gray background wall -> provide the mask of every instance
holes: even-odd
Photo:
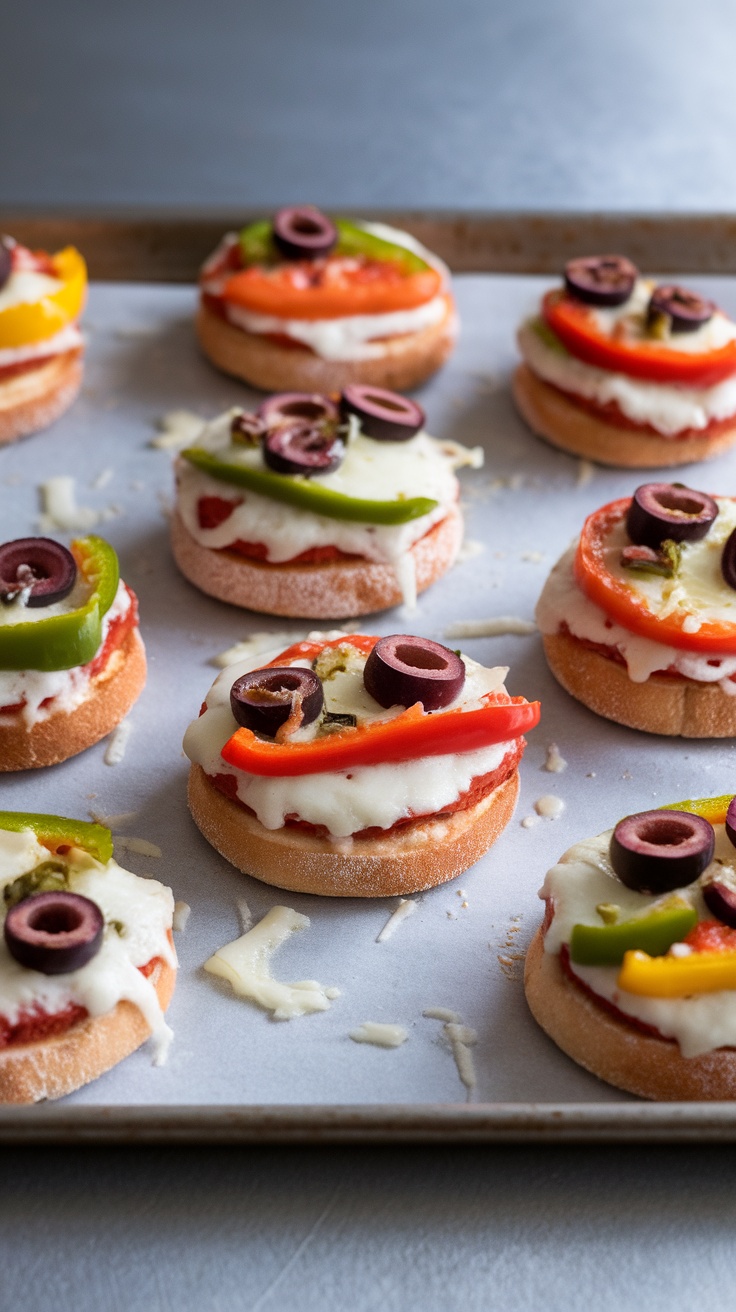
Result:
[[[428,0],[81,0],[5,1],[1,39],[0,120],[4,126],[0,196],[4,204],[50,207],[272,205],[298,199],[321,203],[497,208],[736,209],[736,86],[733,0]]]

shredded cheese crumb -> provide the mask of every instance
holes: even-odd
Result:
[[[567,768],[567,762],[562,756],[556,743],[552,741],[547,748],[546,759],[542,768],[547,772],[556,773],[561,773]]]
[[[405,899],[401,898],[399,903],[378,935],[375,942],[380,943],[384,942],[394,934],[401,922],[416,911],[417,903],[410,899]]]
[[[134,811],[106,816],[100,812],[91,809],[87,812],[93,821],[112,831],[121,825],[135,818],[138,813]]]
[[[204,970],[228,981],[236,994],[271,1012],[275,1020],[284,1020],[328,1009],[340,990],[324,987],[313,979],[287,984],[273,979],[270,970],[271,956],[293,933],[310,927],[309,918],[287,907],[276,906],[253,928],[236,940],[220,949],[204,963]]]
[[[478,1036],[476,1031],[464,1024],[461,1017],[456,1013],[445,1009],[437,1008],[423,1010],[423,1017],[444,1021],[443,1034],[449,1044],[460,1080],[467,1092],[467,1100],[470,1101],[476,1085],[476,1075],[471,1049],[477,1042]]]
[[[356,1043],[370,1044],[387,1049],[400,1047],[409,1037],[407,1030],[396,1024],[372,1022],[368,1021],[363,1023],[356,1029],[349,1032],[349,1037]]]
[[[122,850],[136,854],[153,858],[162,858],[162,851],[159,846],[147,840],[141,838],[116,835],[114,839],[114,845]]]
[[[55,529],[63,531],[89,531],[100,521],[101,513],[91,508],[76,506],[76,479],[71,476],[55,476],[40,485],[43,512],[39,518],[39,526],[44,533]]]
[[[591,480],[595,472],[595,466],[590,460],[582,458],[578,463],[578,469],[576,483],[576,487],[585,487]]]
[[[169,412],[161,418],[157,425],[160,431],[159,436],[152,439],[149,445],[154,448],[168,450],[180,450],[196,441],[205,426],[205,421],[193,412],[181,409]]]
[[[505,635],[516,636],[526,636],[536,631],[536,626],[534,622],[511,616],[502,616],[479,620],[462,620],[454,622],[444,630],[444,636],[451,638],[479,638]]]
[[[563,800],[553,795],[544,795],[535,802],[535,809],[538,815],[545,819],[556,820],[561,815],[565,808],[565,804]]]
[[[125,755],[128,740],[132,727],[130,721],[124,719],[116,728],[110,736],[104,758],[105,764],[111,766],[121,763]]]
[[[186,928],[191,912],[191,908],[189,904],[183,901],[176,901],[174,906],[173,921],[173,930],[176,932],[184,932]]]

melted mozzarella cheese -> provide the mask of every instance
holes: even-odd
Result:
[[[553,349],[535,330],[530,322],[520,328],[517,341],[523,358],[537,376],[561,390],[594,402],[601,407],[614,402],[624,415],[637,424],[648,424],[664,437],[672,438],[688,430],[703,430],[713,421],[725,420],[736,416],[736,378],[732,377],[708,388],[697,388],[645,381],[593,366],[577,359],[560,346]]]
[[[207,972],[225,979],[237,994],[272,1012],[275,1020],[286,1020],[328,1009],[340,990],[325,988],[316,981],[309,980],[288,984],[275,980],[271,973],[271,959],[275,951],[294,933],[310,927],[309,918],[285,906],[277,906],[272,908],[257,925],[213,954],[203,965]]]
[[[685,677],[706,683],[718,683],[725,694],[736,695],[736,685],[730,676],[736,674],[736,640],[733,654],[716,654],[678,648],[633,633],[608,617],[604,611],[584,594],[575,577],[574,564],[577,543],[573,543],[557,563],[548,577],[536,608],[537,625],[543,634],[556,634],[564,623],[574,637],[615,648],[625,661],[632,682],[643,683],[656,671],[674,670]],[[719,514],[708,536],[701,543],[683,544],[680,568],[676,578],[631,576],[619,563],[621,549],[630,542],[622,524],[613,529],[606,552],[607,567],[647,602],[652,614],[663,617],[678,611],[690,618],[687,631],[695,633],[705,620],[736,622],[736,594],[724,584],[720,570],[720,559],[724,543],[736,522],[736,503],[722,499],[719,503]]]
[[[349,770],[282,778],[254,776],[225,763],[220,751],[238,727],[230,707],[230,689],[235,681],[250,670],[260,668],[279,653],[275,651],[228,667],[216,680],[207,696],[205,713],[189,725],[184,738],[185,754],[209,775],[228,774],[236,780],[238,798],[254,812],[265,829],[281,829],[288,815],[326,828],[331,838],[344,839],[367,828],[387,829],[411,815],[434,815],[456,802],[475,779],[497,769],[515,746],[514,741],[497,744],[474,751],[422,758],[402,763],[354,767]],[[362,667],[341,672],[323,683],[327,711],[358,714],[360,722],[384,720],[401,713],[402,708],[384,709],[370,697],[362,681]],[[446,710],[476,708],[485,694],[503,687],[506,668],[487,669],[464,657],[467,678],[461,694]],[[295,741],[314,737],[316,724],[295,735]]]
[[[0,714],[0,725],[14,724],[20,718],[28,731],[37,723],[59,712],[71,712],[84,701],[88,694],[90,679],[86,666],[54,671],[22,670],[0,670],[0,708],[24,704],[22,710],[9,714]],[[66,600],[30,613],[21,606],[16,620],[64,613],[85,602],[89,595],[89,584],[74,589]],[[110,626],[114,621],[127,615],[132,603],[127,589],[121,580],[112,605],[103,618],[100,651],[104,646]],[[18,606],[17,602],[9,606],[0,605],[0,624],[8,621],[4,614]]]
[[[595,908],[601,903],[618,906],[620,921],[643,915],[674,895],[696,908],[699,919],[711,918],[700,892],[703,884],[715,876],[736,882],[736,854],[725,832],[725,825],[715,825],[716,843],[714,860],[697,883],[657,899],[627,888],[615,876],[608,856],[611,831],[574,845],[548,873],[539,896],[553,901],[554,915],[545,937],[545,950],[556,955],[563,944],[569,944],[573,926],[578,923],[599,926],[603,923]],[[693,1057],[722,1046],[736,1046],[736,990],[699,994],[683,998],[649,998],[628,993],[618,988],[619,967],[592,967],[571,963],[572,972],[596,994],[612,1003],[625,1014],[653,1026],[665,1037],[676,1039],[684,1057]]]
[[[20,965],[9,953],[4,938],[0,938],[0,1014],[13,1025],[22,1013],[38,1006],[53,1015],[73,1004],[84,1006],[92,1017],[109,1013],[123,999],[138,1007],[152,1031],[157,1061],[162,1061],[172,1035],[165,1022],[152,980],[143,976],[139,968],[158,956],[175,968],[176,955],[167,935],[172,925],[174,901],[171,890],[154,880],[143,879],[121,868],[113,859],[105,865],[76,848],[67,856],[70,890],[92,899],[100,908],[107,922],[102,945],[95,957],[80,969],[62,975],[46,975]],[[50,858],[48,852],[29,829],[16,834],[0,830],[0,889]],[[0,897],[0,914],[4,919],[4,906]],[[120,933],[112,922],[122,925]]]
[[[19,305],[34,303],[61,290],[63,285],[61,281],[47,274],[29,270],[15,270],[0,291],[0,312]]]
[[[238,541],[265,544],[269,563],[280,564],[315,547],[332,546],[345,553],[392,565],[409,604],[415,596],[414,579],[405,577],[410,548],[448,514],[457,501],[460,489],[453,470],[467,463],[478,469],[482,461],[482,451],[439,441],[422,432],[405,442],[378,442],[359,433],[351,435],[342,465],[332,473],[313,477],[310,483],[355,498],[379,500],[425,497],[438,502],[432,511],[404,524],[386,525],[336,519],[278,501],[208,476],[184,459],[177,460],[177,509],[190,535],[201,545],[212,550],[225,549]],[[230,431],[233,412],[227,412],[207,426],[197,444],[226,461],[259,470],[266,468],[260,448],[247,448],[231,444]],[[204,530],[199,524],[198,505],[201,497],[217,497],[238,503],[218,527]]]

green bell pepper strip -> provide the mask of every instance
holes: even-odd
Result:
[[[0,670],[24,670],[55,671],[81,666],[91,661],[99,649],[102,639],[102,620],[115,598],[119,581],[118,559],[114,549],[104,540],[94,535],[72,542],[71,547],[81,573],[92,589],[89,599],[83,606],[65,613],[35,619],[12,624],[0,624]]]
[[[402,524],[430,513],[438,504],[435,499],[418,497],[385,501],[354,498],[300,478],[228,462],[201,448],[191,447],[181,453],[186,460],[215,479],[246,488],[268,498],[289,504],[312,513],[335,519],[387,525]]]
[[[663,956],[673,944],[682,940],[698,921],[697,913],[694,908],[683,905],[661,907],[648,915],[617,923],[598,926],[577,924],[573,927],[570,942],[570,957],[573,962],[580,965],[609,966],[622,964],[626,951],[641,950],[652,956]]]
[[[65,848],[77,847],[87,852],[102,864],[106,864],[113,856],[113,842],[110,830],[101,825],[48,814],[0,811],[0,830],[16,833],[31,829],[42,845],[55,852]]]
[[[412,250],[377,236],[354,224],[342,219],[337,219],[338,241],[332,253],[339,256],[364,256],[369,259],[400,265],[406,274],[423,272],[432,267]],[[246,266],[257,264],[267,265],[281,262],[283,258],[273,240],[272,220],[264,218],[242,229],[239,235],[240,249]]]

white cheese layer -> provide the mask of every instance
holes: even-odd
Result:
[[[269,563],[285,562],[316,546],[333,546],[346,553],[390,564],[401,582],[410,547],[443,519],[458,500],[459,486],[453,470],[466,463],[478,468],[483,459],[480,449],[470,450],[452,442],[441,442],[422,431],[406,442],[379,442],[359,433],[350,437],[343,462],[334,473],[312,477],[308,483],[353,497],[380,500],[422,497],[434,499],[438,505],[427,514],[401,525],[382,525],[335,519],[283,503],[207,475],[182,458],[177,461],[177,508],[189,533],[200,545],[213,550],[224,549],[239,541],[265,544]],[[230,427],[234,412],[227,412],[207,426],[196,444],[230,462],[261,470],[266,469],[260,447],[248,448],[230,444]],[[206,495],[238,503],[225,521],[216,528],[202,529],[199,524],[198,503]],[[413,589],[411,580],[404,584],[405,599],[411,604]]]
[[[656,280],[649,278],[638,278],[630,298],[620,306],[608,308],[590,307],[598,330],[601,334],[611,337],[616,336],[633,343],[652,340],[647,323],[650,298],[657,285]],[[662,338],[657,338],[657,345],[677,353],[702,354],[720,349],[736,338],[736,326],[722,311],[718,310],[708,321],[695,330],[681,333],[668,333]]]
[[[470,752],[431,757],[395,764],[355,767],[350,770],[284,778],[253,776],[224,762],[220,751],[238,727],[230,707],[230,690],[234,682],[249,670],[263,667],[278,654],[276,650],[228,667],[216,680],[207,696],[205,713],[189,725],[184,738],[185,754],[209,775],[228,774],[236,780],[238,798],[253,811],[266,829],[280,829],[288,816],[326,827],[331,838],[344,839],[366,828],[387,829],[411,815],[436,814],[459,799],[475,779],[498,768],[516,745],[511,741]],[[402,708],[383,709],[368,693],[362,682],[363,658],[324,682],[325,707],[333,713],[356,713],[360,722],[393,718]],[[487,669],[464,657],[467,679],[459,698],[445,710],[476,708],[485,693],[502,688],[506,668]],[[294,736],[294,742],[315,736],[316,724]]]
[[[14,270],[0,291],[0,312],[22,304],[31,304],[40,300],[61,290],[63,283],[58,279],[47,274],[29,270]]]
[[[105,866],[76,848],[65,859],[71,868],[69,890],[90,898],[101,908],[107,924],[102,945],[95,957],[82,968],[67,974],[49,976],[22,966],[9,954],[4,938],[0,935],[0,1014],[13,1025],[23,1013],[40,1007],[53,1016],[73,1004],[84,1006],[92,1017],[107,1014],[123,999],[138,1007],[151,1029],[158,1060],[162,1060],[172,1036],[166,1025],[152,980],[141,975],[139,968],[158,956],[175,968],[177,957],[166,932],[171,929],[174,905],[171,890],[153,879],[143,879],[121,868],[113,859]],[[29,829],[16,835],[0,830],[0,894],[4,886],[49,859],[50,855]],[[0,917],[4,920],[5,908],[0,895]],[[120,922],[124,932],[119,933],[111,922]]]
[[[19,347],[0,349],[0,370],[7,367],[57,355],[81,348],[84,344],[82,334],[76,324],[69,324],[58,333],[48,338]]]
[[[704,430],[710,422],[736,417],[736,376],[708,388],[696,388],[644,381],[595,367],[575,358],[561,344],[553,349],[533,328],[529,321],[520,328],[517,340],[523,358],[537,376],[564,391],[604,406],[614,402],[626,417],[638,424],[648,424],[664,437],[672,438],[688,430]],[[698,334],[682,334],[682,340]]]
[[[0,727],[16,724],[19,718],[27,730],[58,712],[70,712],[82,703],[88,695],[90,679],[86,666],[56,671],[20,670],[0,670]],[[0,605],[0,625],[36,617],[40,619],[65,612],[83,604],[89,595],[89,586],[81,580],[66,600],[54,605],[29,611],[15,603],[11,606]],[[127,615],[132,603],[127,589],[121,580],[113,604],[103,618],[101,643],[98,652],[104,646],[110,626],[114,621]],[[9,714],[2,714],[2,707],[17,706],[24,702],[22,710]],[[14,621],[8,621],[8,613],[12,610]]]
[[[665,644],[635,634],[615,622],[582,592],[575,578],[574,565],[577,543],[572,544],[554,567],[545,584],[536,609],[536,623],[543,634],[556,634],[564,623],[574,637],[616,648],[625,661],[631,681],[643,684],[655,671],[674,670],[685,677],[706,683],[717,683],[728,695],[736,695],[736,639],[733,654],[702,653]],[[736,622],[736,593],[725,585],[719,565],[724,544],[736,524],[736,502],[718,498],[719,514],[707,537],[698,543],[683,544],[680,565],[676,578],[634,576],[620,565],[620,552],[629,542],[623,520],[611,532],[605,552],[607,567],[647,604],[650,612],[663,618],[677,612],[686,616],[687,632],[695,634],[705,621]]]
[[[665,900],[628,889],[615,877],[608,855],[611,831],[574,845],[548,873],[539,896],[553,901],[554,915],[545,937],[545,951],[557,954],[562,946],[569,943],[573,925],[577,923],[600,926],[602,922],[595,908],[601,904],[613,904],[619,908],[619,919],[624,920],[646,913]],[[619,967],[593,967],[570,963],[574,974],[596,994],[612,1003],[625,1014],[653,1026],[665,1037],[676,1039],[684,1057],[693,1057],[720,1047],[736,1045],[736,990],[699,994],[684,998],[649,998],[628,993],[618,988]],[[700,919],[711,919],[701,895],[702,884],[715,875],[733,884],[736,880],[736,853],[721,824],[715,826],[716,842],[714,861],[696,883],[667,896],[677,896],[694,907]]]
[[[229,322],[246,331],[260,335],[272,333],[285,334],[308,347],[321,358],[332,360],[357,360],[380,358],[388,352],[388,343],[380,339],[421,331],[440,322],[447,313],[447,303],[444,292],[425,304],[412,309],[380,314],[370,314],[318,320],[287,319],[255,313],[224,300],[224,309]],[[444,290],[449,284],[449,272],[443,262],[408,234],[387,225],[363,222],[360,226],[369,233],[413,251],[442,274]],[[227,236],[204,267],[203,291],[221,297],[226,280],[232,276],[232,269],[225,275],[207,276],[208,265],[216,265],[218,253],[231,243]],[[457,324],[454,313],[448,331],[456,332]]]

